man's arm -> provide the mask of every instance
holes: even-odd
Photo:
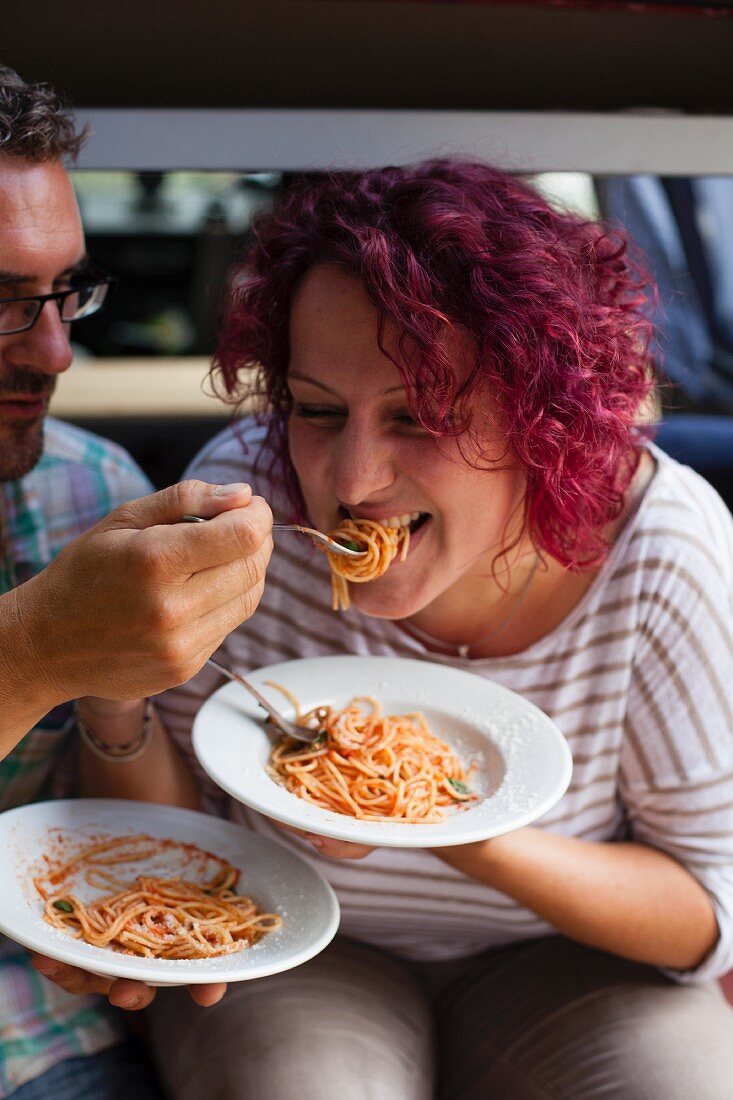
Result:
[[[89,695],[115,700],[140,699],[180,684],[192,677],[233,629],[252,614],[259,601],[272,546],[270,509],[261,498],[253,498],[248,486],[220,487],[191,480],[122,506],[70,545],[40,574],[0,599],[0,755],[6,755],[55,704]],[[181,516],[188,513],[211,518],[208,524],[182,524]]]

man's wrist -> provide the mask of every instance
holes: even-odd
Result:
[[[58,705],[69,700],[74,692],[65,693],[62,685],[56,681],[51,673],[52,658],[42,653],[34,643],[35,611],[31,580],[0,597],[0,682],[3,686],[2,695],[12,702],[14,710],[27,712],[34,722]]]

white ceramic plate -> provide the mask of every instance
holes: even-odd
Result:
[[[58,960],[107,976],[136,978],[155,985],[177,985],[255,979],[294,967],[315,956],[330,942],[339,924],[339,906],[331,887],[296,853],[233,823],[193,811],[152,804],[120,800],[82,799],[36,803],[0,814],[0,930],[16,942]],[[49,925],[42,916],[43,905],[31,878],[43,865],[43,854],[73,853],[103,836],[109,838],[142,833],[195,845],[226,859],[242,872],[238,892],[252,896],[263,911],[281,914],[284,925],[240,953],[202,960],[174,960],[141,958],[86,944]]]
[[[411,847],[447,846],[483,840],[518,828],[542,816],[560,799],[569,784],[572,768],[571,752],[560,730],[540,709],[518,695],[478,675],[429,662],[381,657],[334,656],[290,661],[248,673],[248,679],[268,693],[285,717],[293,717],[292,706],[277,692],[261,685],[271,679],[291,690],[305,709],[324,703],[340,708],[357,695],[373,695],[381,702],[385,713],[422,712],[434,732],[456,749],[464,765],[477,764],[472,787],[482,795],[470,808],[455,811],[437,825],[366,821],[322,809],[294,795],[272,779],[265,769],[272,746],[257,702],[239,685],[230,682],[212,695],[197,715],[192,738],[196,755],[210,777],[236,799],[275,820],[324,836],[378,846]]]

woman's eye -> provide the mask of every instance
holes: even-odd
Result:
[[[331,420],[343,417],[344,413],[340,410],[332,407],[300,404],[296,403],[293,408],[294,414],[300,418],[306,420]]]
[[[420,423],[410,414],[406,412],[396,414],[394,418],[397,424],[403,427],[418,429],[422,429]]]

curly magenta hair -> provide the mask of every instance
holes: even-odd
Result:
[[[621,232],[552,208],[531,186],[484,164],[439,160],[408,167],[337,173],[302,179],[287,189],[275,211],[258,222],[244,265],[235,278],[228,313],[212,369],[212,378],[234,406],[251,397],[267,399],[271,464],[287,488],[296,513],[304,507],[287,449],[289,308],[300,279],[313,265],[330,261],[360,280],[381,317],[380,344],[386,321],[400,333],[399,353],[392,356],[405,384],[413,416],[435,436],[461,434],[477,427],[470,396],[487,384],[499,410],[510,453],[526,474],[525,521],[536,546],[571,568],[600,563],[608,550],[603,528],[619,516],[648,433],[639,427],[643,406],[653,386],[648,303],[654,288]],[[476,354],[468,377],[460,381],[445,349],[445,332],[456,325],[470,333]]]

